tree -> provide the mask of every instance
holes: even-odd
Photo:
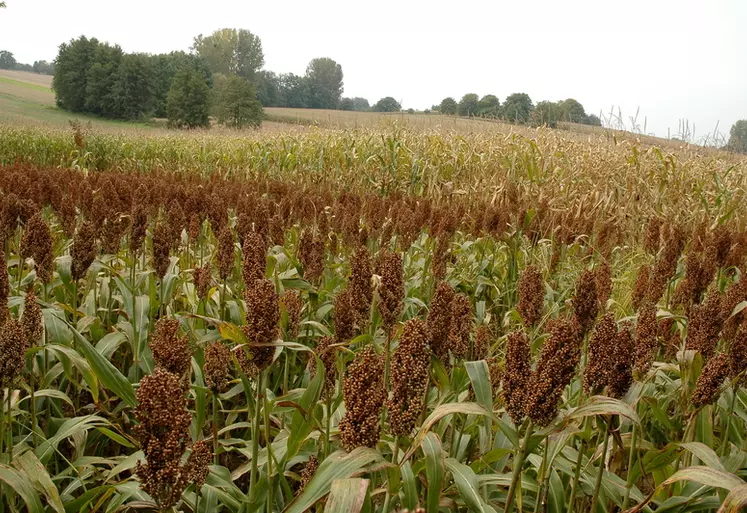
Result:
[[[530,117],[531,124],[534,126],[548,126],[552,128],[556,127],[558,122],[564,119],[564,110],[562,106],[562,102],[558,103],[546,101],[543,101],[538,103],[532,111]]]
[[[111,91],[110,99],[112,103],[110,114],[112,118],[127,120],[136,120],[142,118],[145,114],[150,113],[155,109],[154,98],[154,72],[150,56],[143,54],[125,54],[122,58]]]
[[[398,112],[402,109],[400,103],[396,101],[393,97],[383,97],[373,106],[372,110],[375,112]]]
[[[460,116],[466,116],[468,117],[476,115],[478,111],[479,98],[477,94],[470,93],[464,95],[460,101],[458,107],[458,112]]]
[[[182,51],[168,53],[152,56],[152,66],[154,74],[153,86],[154,96],[153,102],[154,106],[153,112],[156,117],[167,117],[167,112],[168,94],[172,86],[176,75],[185,68],[189,68],[202,74],[207,84],[212,87],[212,73],[206,61],[200,56],[186,53]]]
[[[87,84],[88,71],[100,43],[94,38],[89,40],[85,36],[60,45],[58,54],[55,63],[55,74],[53,78],[52,87],[56,94],[56,103],[60,108],[74,112],[84,112],[86,104]]]
[[[498,98],[494,95],[489,94],[484,96],[479,100],[477,113],[481,116],[491,118],[496,118],[500,116],[500,103]]]
[[[730,137],[727,144],[727,149],[741,153],[747,153],[747,120],[739,120],[733,124],[730,130]]]
[[[2,50],[0,53],[0,69],[11,70],[15,68],[17,62],[13,54],[8,51]]]
[[[593,126],[597,126],[601,127],[602,123],[599,117],[593,114],[588,114],[586,124]]]
[[[279,100],[278,102],[280,107],[297,108],[309,108],[309,91],[308,84],[306,79],[292,73],[278,75],[279,85]]]
[[[34,72],[41,74],[48,75],[54,75],[54,65],[44,60],[39,61],[35,61],[32,66]]]
[[[514,93],[506,98],[503,107],[503,116],[507,121],[517,123],[525,123],[529,121],[532,110],[534,107],[531,98],[525,93]]]
[[[213,73],[220,73],[226,75],[237,75],[254,82],[256,73],[264,66],[264,57],[260,38],[245,29],[235,29],[225,28],[216,31],[206,38],[202,35],[195,37],[192,49],[199,55],[205,59]]]
[[[180,68],[175,74],[170,88],[167,95],[167,113],[169,126],[177,128],[186,128],[209,127],[209,111],[210,89],[208,81],[205,77],[204,71],[197,65],[187,65]]]
[[[107,117],[113,117],[113,102],[112,91],[117,78],[119,67],[124,54],[120,47],[106,44],[98,44],[89,63],[89,67],[86,73],[85,111]]]
[[[216,115],[219,123],[234,128],[240,129],[246,126],[259,127],[264,114],[262,107],[256,96],[256,91],[253,85],[245,79],[235,75],[221,76],[216,79],[215,88]]]
[[[449,115],[455,115],[457,112],[458,106],[456,101],[452,97],[448,97],[443,99],[440,105],[439,109],[442,114]]]
[[[258,72],[257,77],[257,97],[263,107],[280,107],[280,84],[278,75],[273,72],[263,70]]]
[[[582,104],[573,98],[570,98],[558,103],[562,113],[562,120],[573,123],[585,123],[587,120],[587,116],[584,108]]]
[[[364,98],[360,97],[353,97],[353,110],[360,112],[367,111],[371,108],[368,100]]]
[[[346,97],[341,99],[339,106],[339,110],[346,111],[353,111],[354,109],[354,103],[352,98],[348,98]]]
[[[309,97],[309,107],[319,109],[337,109],[343,90],[343,74],[341,66],[336,62],[329,58],[315,58],[309,64],[306,71],[306,79],[308,87]]]

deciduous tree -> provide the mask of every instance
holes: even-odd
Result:
[[[240,129],[247,126],[254,127],[260,127],[263,116],[263,109],[256,96],[256,91],[253,85],[242,77],[232,75],[216,77],[215,88],[216,115],[219,123],[229,127]]]
[[[260,38],[245,29],[224,28],[216,31],[208,36],[200,35],[194,38],[193,50],[206,60],[212,72],[227,75],[233,74],[252,81],[256,79],[256,74],[264,64],[264,56]]]
[[[463,96],[459,103],[458,108],[458,112],[460,116],[466,116],[468,117],[476,115],[478,111],[479,99],[478,95],[473,93],[468,93]]]
[[[443,99],[440,105],[439,109],[442,114],[449,115],[454,115],[457,113],[458,105],[456,101],[452,97],[448,97]]]
[[[398,112],[402,109],[400,103],[396,101],[393,97],[383,97],[373,106],[372,110],[376,112]]]
[[[343,90],[343,73],[340,64],[329,58],[324,58],[315,58],[309,64],[306,71],[306,79],[308,87],[309,99],[309,107],[320,109],[337,109]]]

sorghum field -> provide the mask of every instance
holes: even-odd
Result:
[[[95,132],[77,124],[68,130],[0,127],[0,227],[4,242],[0,292],[8,305],[0,310],[0,513],[11,512],[428,512],[737,512],[747,503],[747,392],[743,387],[747,362],[747,231],[745,209],[746,163],[732,154],[696,148],[657,147],[610,137],[504,127],[476,132],[394,126],[236,135]]]

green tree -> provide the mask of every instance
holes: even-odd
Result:
[[[593,126],[597,126],[601,127],[602,123],[599,117],[593,114],[588,114],[586,124]]]
[[[280,91],[280,84],[278,75],[270,71],[263,70],[258,72],[257,77],[257,97],[263,107],[280,107],[281,96]]]
[[[353,97],[353,110],[360,112],[367,111],[371,108],[369,102],[366,98],[358,97]]]
[[[346,111],[353,111],[354,109],[354,103],[352,98],[345,97],[341,99],[339,106],[339,110]]]
[[[194,38],[192,49],[199,55],[205,59],[213,73],[218,73],[226,75],[237,75],[251,81],[256,79],[256,74],[264,64],[264,56],[260,38],[245,29],[238,29],[224,28],[214,32],[209,36],[200,35]]]
[[[730,137],[727,144],[729,150],[741,153],[747,153],[747,120],[742,119],[733,124],[730,130]]]
[[[442,114],[449,115],[455,115],[458,109],[458,105],[456,101],[452,97],[448,97],[443,99],[439,106],[439,110]]]
[[[209,127],[210,87],[203,70],[197,65],[188,65],[179,68],[173,78],[172,83],[167,95],[167,104],[166,108],[169,126],[176,128],[186,128]]]
[[[309,89],[307,81],[305,77],[301,77],[292,73],[278,75],[279,87],[279,97],[278,106],[292,108],[309,108]]]
[[[0,69],[12,70],[16,67],[17,62],[14,56],[11,52],[4,50],[0,51]]]
[[[463,96],[458,105],[458,112],[460,116],[466,116],[468,117],[476,115],[478,111],[479,99],[478,95],[473,93],[468,93]]]
[[[60,45],[58,54],[54,63],[55,69],[52,85],[56,95],[56,103],[62,109],[74,112],[84,112],[86,107],[87,83],[88,72],[100,43],[94,38],[89,40],[85,36],[81,37]]]
[[[215,110],[218,122],[223,125],[234,128],[240,129],[246,126],[259,127],[264,115],[262,107],[256,96],[256,91],[253,85],[245,79],[235,75],[217,77],[215,83]]]
[[[306,78],[309,96],[309,107],[319,109],[337,109],[343,90],[343,73],[340,64],[329,58],[316,58],[309,62],[306,72]]]
[[[118,68],[115,80],[111,89],[111,117],[126,120],[134,120],[142,118],[146,114],[151,113],[155,109],[154,98],[154,72],[150,56],[143,54],[124,54]]]
[[[396,101],[393,97],[384,97],[379,100],[371,109],[375,112],[398,112],[402,109],[400,103]]]
[[[494,95],[489,94],[484,96],[479,100],[477,113],[481,116],[491,118],[495,118],[499,117],[501,112],[500,110],[501,106],[498,98]]]
[[[562,120],[573,123],[585,123],[587,120],[587,116],[584,108],[582,104],[573,98],[570,98],[558,103],[562,113]]]
[[[154,96],[153,103],[153,114],[157,117],[167,117],[167,111],[168,93],[172,86],[175,76],[185,68],[190,68],[201,73],[209,86],[212,86],[212,73],[206,61],[200,56],[186,53],[182,51],[168,53],[152,56],[152,66],[154,74],[153,89]]]
[[[113,103],[112,91],[118,75],[119,66],[124,54],[120,47],[106,44],[99,44],[95,49],[86,74],[85,111],[107,117],[113,117]]]
[[[529,121],[531,113],[534,107],[531,98],[525,93],[514,93],[506,98],[503,107],[503,116],[507,121],[515,123],[525,123]]]
[[[43,60],[40,61],[35,61],[32,66],[34,72],[41,74],[48,75],[54,75],[54,68],[53,64]]]
[[[564,119],[564,110],[562,104],[562,102],[558,103],[546,101],[542,101],[537,104],[532,111],[530,117],[531,124],[534,126],[548,126],[552,128],[556,127],[558,122]]]

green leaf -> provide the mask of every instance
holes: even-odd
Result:
[[[426,509],[427,513],[438,513],[445,472],[444,465],[444,455],[442,445],[438,436],[433,433],[427,433],[422,444],[423,451],[425,455],[426,467],[427,488]]]
[[[726,472],[726,470],[715,452],[706,445],[699,442],[688,442],[676,444],[690,452],[699,459],[706,466],[721,471]]]
[[[89,429],[108,424],[103,418],[93,415],[78,417],[69,419],[64,422],[53,436],[43,441],[36,450],[36,455],[42,463],[46,463],[53,454],[61,441],[75,435],[89,430]]]
[[[493,405],[492,390],[488,365],[483,359],[479,361],[469,361],[464,364],[471,382],[475,395],[478,404],[484,408],[488,412],[492,411]],[[480,425],[480,453],[485,454],[489,451],[490,439],[490,434],[492,431],[492,420],[486,417]]]
[[[368,448],[357,448],[348,454],[340,449],[323,460],[316,472],[301,494],[294,499],[285,509],[284,513],[304,513],[329,492],[333,482],[338,479],[347,479],[360,473],[373,463],[386,464],[381,455],[375,450]]]
[[[123,446],[134,449],[136,446],[131,442],[121,435],[107,428],[102,427],[98,427],[97,430],[109,438],[117,443]]]
[[[451,472],[460,495],[472,512],[475,511],[482,513],[496,513],[495,509],[485,502],[480,495],[479,490],[479,483],[476,475],[470,467],[461,463],[452,458],[447,458],[445,462],[448,469]]]
[[[433,425],[434,425],[445,416],[457,413],[461,413],[470,415],[487,416],[492,417],[492,413],[486,410],[478,404],[469,402],[463,402],[461,403],[449,403],[441,405],[434,409],[425,421],[414,438],[410,448],[403,458],[403,460],[409,459],[423,442]]]
[[[365,505],[368,489],[370,483],[369,479],[354,478],[350,479],[341,479],[335,480],[332,484],[329,498],[324,510],[325,513],[360,513]]]
[[[416,479],[409,461],[406,461],[400,466],[402,482],[402,498],[403,506],[411,511],[415,511],[418,505],[418,495]]]
[[[302,442],[306,439],[313,429],[313,420],[302,413],[299,409],[295,409],[292,415],[291,425],[292,427],[287,443],[286,462],[295,456]],[[309,412],[319,399],[321,394],[325,376],[324,366],[318,356],[314,355],[316,362],[316,371],[314,377],[312,378],[299,401],[299,405],[304,411]]]
[[[90,365],[80,354],[70,347],[56,344],[47,344],[46,349],[54,353],[60,360],[67,359],[76,367],[83,377],[87,384],[95,403],[98,402],[99,393],[98,380]]]
[[[71,346],[72,344],[73,336],[67,322],[61,317],[62,313],[58,310],[50,308],[42,309],[47,339],[47,343],[59,344],[65,346]]]
[[[742,480],[733,474],[719,470],[703,466],[695,466],[679,470],[660,485],[665,486],[681,480],[693,481],[710,487],[726,489],[730,491],[745,484]]]
[[[98,341],[96,345],[96,350],[106,358],[110,360],[113,354],[122,343],[126,341],[126,337],[124,333],[117,331],[107,334]]]
[[[42,389],[34,392],[35,398],[44,397],[48,397],[61,400],[67,403],[72,406],[73,404],[72,400],[63,392],[59,390],[51,389]],[[30,394],[22,398],[20,402],[30,400]]]
[[[21,497],[30,513],[44,513],[44,509],[38,493],[34,488],[28,476],[24,473],[20,472],[13,468],[0,463],[0,480],[7,484],[11,488]]]
[[[14,460],[14,465],[26,475],[34,486],[45,495],[47,502],[53,509],[59,513],[64,513],[64,508],[57,489],[45,468],[32,451],[27,451]]]
[[[90,364],[95,374],[106,387],[124,401],[131,407],[135,407],[137,403],[134,390],[131,383],[127,379],[112,363],[97,351],[91,343],[75,330],[72,331],[75,338],[77,347],[83,354]]]
[[[603,396],[593,396],[587,404],[576,409],[567,416],[568,420],[600,415],[618,415],[627,418],[636,424],[640,424],[640,420],[637,414],[630,406],[619,400]]]

